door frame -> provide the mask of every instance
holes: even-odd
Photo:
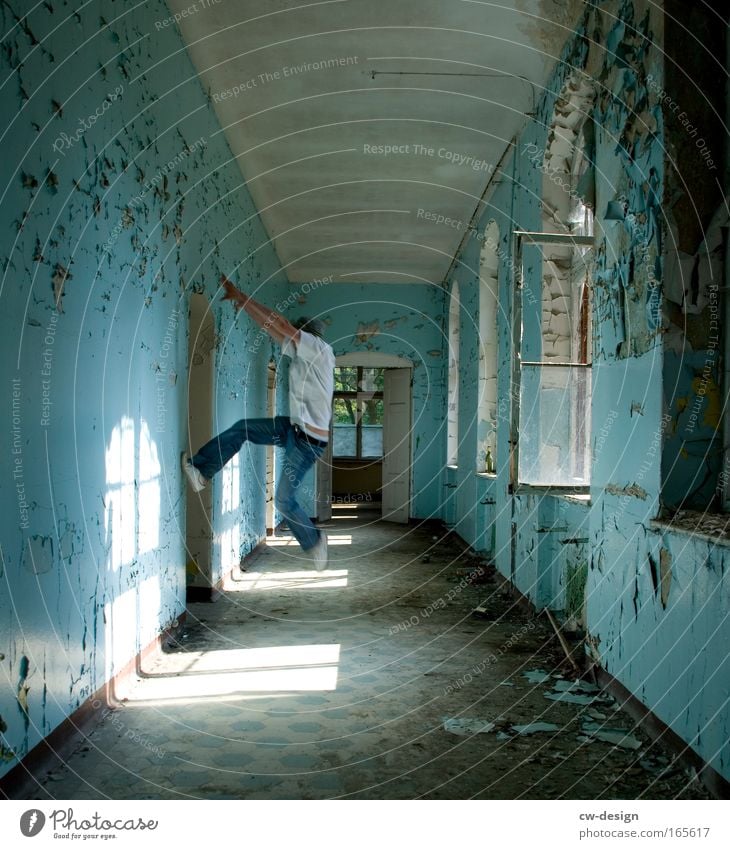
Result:
[[[413,375],[414,362],[408,358],[372,351],[364,352],[350,352],[337,356],[335,363],[336,367],[392,368],[405,368],[410,369]],[[409,461],[409,496],[413,491],[413,467],[412,456],[413,446],[411,443]],[[329,482],[330,492],[325,494],[317,492],[317,502],[326,494],[327,503],[331,504],[332,492],[331,494],[332,476],[329,474]],[[411,411],[411,423],[413,419],[413,396],[412,388],[409,400]],[[317,485],[319,489],[321,477],[317,476]]]

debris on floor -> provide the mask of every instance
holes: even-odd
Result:
[[[148,657],[123,714],[108,714],[54,778],[46,777],[31,797],[46,799],[221,799],[414,799],[515,799],[708,798],[699,783],[645,735],[604,691],[574,676],[546,618],[530,616],[507,595],[463,580],[473,564],[454,536],[430,548],[431,528],[409,530],[363,517],[340,526],[353,540],[346,553],[333,549],[330,556],[353,576],[337,594],[322,595],[320,588],[290,582],[291,562],[284,549],[272,547],[265,560],[249,562],[249,575],[264,570],[275,581],[253,596],[235,585],[215,603],[189,603],[186,638],[172,650]],[[590,706],[543,698],[550,693],[596,699]],[[492,614],[482,621],[470,615],[479,603]],[[311,648],[337,659],[321,666]],[[430,564],[418,562],[428,551]]]
[[[653,775],[656,780],[666,779],[681,774],[682,766],[674,762],[664,755],[659,754],[652,756],[645,756],[638,761],[640,767],[647,772]]]
[[[603,721],[607,720],[607,715],[597,710],[590,708],[586,713],[590,718]]]
[[[584,722],[582,726],[583,736],[578,738],[579,742],[590,742],[597,740],[611,744],[622,748],[635,750],[640,748],[642,745],[641,741],[624,729],[616,728],[607,728],[596,723],[592,723]]]
[[[473,718],[444,718],[443,723],[444,730],[450,733],[460,736],[469,736],[480,733],[488,733],[494,730],[495,724],[489,721]]]
[[[591,705],[599,699],[598,696],[567,692],[562,692],[560,693],[548,693],[544,694],[546,699],[553,701],[580,705],[585,706]]]
[[[614,702],[611,697],[601,695],[600,688],[593,684],[579,680],[568,680],[562,679],[553,682],[553,692],[543,694],[545,698],[552,701],[574,704],[584,706],[600,703]]]
[[[561,730],[559,726],[553,723],[543,722],[534,722],[522,725],[513,725],[510,730],[519,735],[529,735],[537,733],[553,732],[557,732]]]
[[[553,691],[560,692],[600,693],[600,689],[598,686],[581,680],[574,680],[559,679],[553,685]]]
[[[529,670],[522,673],[529,683],[537,684],[549,682],[551,678],[550,674],[541,669],[536,669],[534,670]]]

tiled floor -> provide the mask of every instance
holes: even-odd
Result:
[[[188,631],[178,650],[157,657],[138,680],[130,699],[83,741],[65,766],[43,777],[35,798],[78,799],[123,798],[640,798],[703,797],[702,791],[639,732],[611,700],[600,694],[588,695],[591,705],[549,700],[551,691],[567,685],[563,655],[542,619],[533,620],[498,593],[496,583],[475,572],[482,561],[470,555],[453,535],[377,522],[346,507],[330,524],[330,570],[316,574],[290,537],[276,538],[217,603],[190,605]],[[586,735],[586,722],[601,729],[626,728],[642,745],[634,751]],[[521,735],[512,726],[535,722],[552,723],[555,728]],[[476,604],[487,599],[488,619],[470,615]]]

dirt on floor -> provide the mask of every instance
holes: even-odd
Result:
[[[278,537],[235,575],[217,603],[189,605],[187,629],[177,643],[147,664],[131,695],[90,734],[64,766],[43,777],[36,798],[393,798],[571,799],[708,798],[696,779],[660,745],[652,742],[594,681],[577,677],[545,616],[535,616],[505,591],[491,564],[466,548],[457,536],[436,525],[398,526],[352,508],[329,523],[331,567],[317,574],[289,536]]]

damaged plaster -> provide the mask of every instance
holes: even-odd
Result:
[[[19,502],[2,516],[3,568],[14,597],[0,596],[0,651],[7,657],[13,684],[0,699],[3,772],[30,750],[179,617],[185,602],[185,541],[179,454],[187,433],[187,305],[193,285],[214,301],[221,273],[238,274],[248,292],[277,301],[285,286],[281,270],[175,27],[159,31],[154,24],[168,15],[164,2],[154,0],[121,17],[113,0],[102,0],[67,17],[46,2],[26,12],[20,0],[2,0],[0,16],[5,35],[1,57],[7,149],[18,152],[0,214],[6,238],[2,247],[3,313],[17,317],[2,335],[3,359],[13,383],[15,478]],[[212,340],[222,392],[215,411],[227,424],[241,417],[242,407],[259,415],[265,402],[268,345],[247,353],[254,333],[215,303],[219,335]],[[264,509],[252,498],[257,476],[241,480],[237,511],[229,510],[225,520],[239,529],[236,537],[213,545],[216,575],[256,545],[264,533]],[[221,522],[222,503],[216,500],[216,521]]]
[[[675,27],[674,42],[664,45],[665,15],[647,0],[604,0],[594,4],[542,4],[543,13],[581,15],[576,36],[566,42],[553,78],[536,108],[536,116],[514,143],[519,155],[504,167],[505,184],[497,186],[477,227],[481,232],[493,217],[503,230],[566,232],[564,172],[581,110],[591,114],[595,187],[581,186],[582,198],[594,197],[596,243],[592,271],[592,427],[591,486],[581,501],[570,502],[549,490],[541,495],[510,493],[510,418],[513,365],[510,242],[505,240],[498,271],[501,297],[498,326],[498,390],[496,475],[474,476],[471,458],[475,449],[478,369],[470,317],[478,315],[476,287],[480,257],[468,243],[456,261],[463,310],[461,354],[459,468],[445,470],[441,480],[455,489],[441,511],[470,543],[494,555],[498,570],[534,603],[585,629],[585,653],[622,683],[726,778],[730,776],[727,746],[729,720],[719,679],[727,676],[727,655],[712,635],[725,615],[719,600],[727,595],[727,517],[702,512],[718,502],[718,425],[723,404],[716,333],[719,303],[715,286],[723,279],[722,256],[727,219],[709,199],[709,155],[687,143],[687,123],[670,124],[663,47],[687,93],[680,107],[690,113],[697,101],[693,72],[686,73],[684,35]],[[537,278],[535,262],[525,264],[523,305],[524,359],[563,358],[570,352],[572,330],[567,259],[553,254],[544,281]],[[695,158],[681,173],[698,178],[699,215],[704,229],[689,223],[689,203],[676,201],[685,188],[674,171],[674,153]],[[577,92],[582,78],[595,85],[595,99],[584,93],[584,107],[570,108],[570,80]],[[545,44],[562,44],[553,27],[536,20]],[[705,109],[723,115],[721,88],[716,86]],[[712,142],[714,164],[722,160],[720,145]],[[688,55],[705,54],[701,37]],[[563,533],[539,533],[538,528],[564,529]],[[539,322],[533,303],[541,291]]]

